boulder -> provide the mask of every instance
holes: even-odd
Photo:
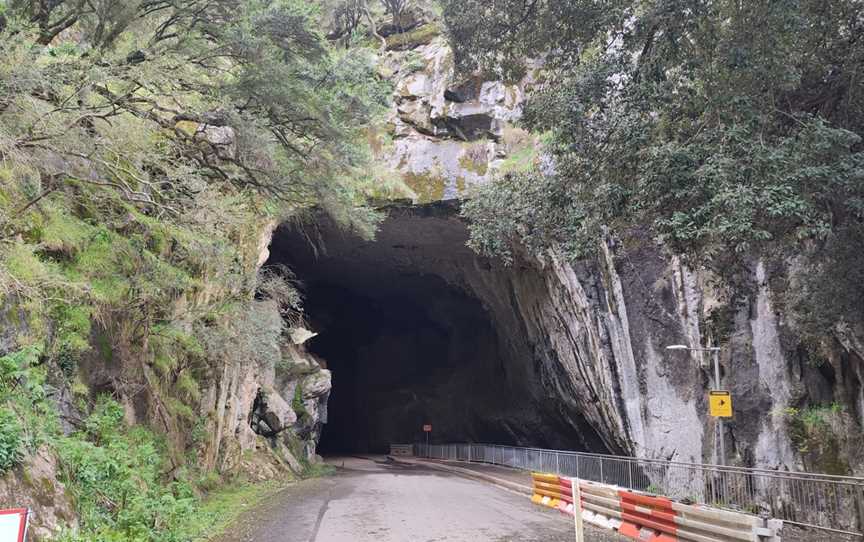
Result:
[[[290,338],[294,345],[301,345],[310,339],[318,335],[318,334],[309,330],[305,328],[299,327],[292,327],[294,328],[289,328],[288,333]]]
[[[204,124],[199,126],[196,138],[204,140],[212,146],[216,154],[220,159],[227,160],[236,158],[236,134],[233,128],[229,126],[219,126]]]
[[[272,388],[261,389],[255,402],[255,407],[252,413],[252,426],[256,433],[266,436],[273,436],[290,427],[296,422],[297,418],[296,414],[289,403]]]
[[[72,496],[67,491],[63,483],[58,480],[59,471],[56,457],[44,447],[28,457],[24,463],[11,471],[0,477],[0,508],[30,508],[32,512],[29,534],[35,540],[48,539],[58,534],[62,528],[77,528],[77,520]]]
[[[320,397],[330,392],[332,386],[331,379],[331,371],[323,369],[301,379],[302,397],[304,400],[316,398]]]

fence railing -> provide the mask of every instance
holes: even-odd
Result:
[[[460,444],[428,445],[421,443],[414,447],[416,456],[434,459],[481,462],[527,470],[553,473],[667,496],[679,500],[733,510],[766,515],[792,524],[863,537],[864,533],[864,478],[690,463],[586,453],[482,444]]]

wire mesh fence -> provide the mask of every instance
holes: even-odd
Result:
[[[768,516],[796,525],[864,537],[864,478],[689,463],[575,452],[481,444],[417,444],[414,449],[417,456],[433,459],[481,462],[527,470],[553,473],[666,496],[678,500]]]

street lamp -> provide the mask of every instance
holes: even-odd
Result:
[[[713,353],[714,377],[714,386],[715,390],[721,390],[721,385],[719,359],[719,353],[721,349],[718,347],[699,347],[695,348],[680,344],[672,345],[666,347],[667,350],[680,350],[697,351],[701,352],[706,351]],[[725,466],[725,446],[724,423],[723,418],[718,417],[717,419],[719,430],[719,461],[720,465]]]

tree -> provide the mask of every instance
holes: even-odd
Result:
[[[477,248],[498,253],[517,240],[541,249],[563,246],[573,257],[585,257],[607,229],[618,236],[645,227],[670,248],[729,277],[752,257],[802,254],[824,274],[815,279],[850,285],[849,299],[862,299],[863,286],[835,280],[864,263],[849,250],[864,229],[864,97],[858,77],[864,64],[864,21],[859,0],[752,2],[726,0],[580,1],[444,0],[444,14],[462,70],[488,70],[509,78],[522,75],[526,58],[546,57],[545,85],[530,99],[524,119],[529,127],[552,135],[547,151],[554,156],[556,173],[548,178],[537,172],[493,183],[466,207]],[[860,307],[834,317],[863,322]]]
[[[359,27],[366,14],[366,2],[363,0],[345,0],[338,3],[333,10],[333,19],[332,30],[328,35],[328,39],[335,40],[342,39],[346,48],[349,44],[351,35]]]
[[[225,307],[249,303],[256,287],[257,242],[264,224],[294,215],[311,206],[323,207],[347,227],[373,232],[378,214],[365,207],[366,164],[365,130],[382,110],[390,89],[375,74],[371,52],[332,50],[316,27],[317,7],[300,0],[147,0],[128,2],[54,0],[11,3],[0,37],[0,301],[27,320],[28,338],[41,346],[46,365],[71,368],[90,349],[94,336],[105,337],[101,347],[118,367],[109,390],[121,398],[147,392],[154,423],[182,443],[185,435],[170,422],[172,408],[189,412],[197,397],[190,373],[203,370],[203,353],[189,330],[207,326]]]
[[[15,140],[14,149],[38,148],[105,165],[108,161],[93,154],[105,140],[86,137],[78,141],[97,145],[90,148],[62,149],[54,143],[77,131],[124,115],[173,133],[174,160],[188,161],[204,172],[204,178],[252,189],[286,203],[305,204],[317,198],[359,162],[360,154],[349,150],[365,121],[382,106],[386,93],[374,77],[370,60],[361,53],[333,58],[311,22],[312,10],[298,2],[252,2],[240,4],[226,0],[151,0],[120,5],[112,2],[22,2],[19,9],[39,25],[35,40],[41,43],[60,26],[78,24],[83,31],[77,50],[49,69],[60,70],[43,84],[33,85],[34,78],[9,79],[8,96],[31,94],[55,106],[44,121]],[[238,136],[236,153],[218,154],[202,134],[177,128],[185,122],[205,127],[210,121],[207,106],[221,110],[222,124],[229,123]],[[122,188],[130,199],[144,199],[156,205],[166,181],[142,191],[141,186]],[[129,27],[147,47],[136,49],[111,48],[114,42]],[[140,183],[151,173],[168,174],[166,163],[136,176]],[[177,107],[186,98],[205,106]],[[105,52],[80,54],[89,45]],[[88,95],[86,102],[69,98]]]
[[[402,18],[405,13],[411,6],[411,0],[380,0],[382,5],[384,6],[385,12],[391,15],[393,24],[396,28],[402,28],[404,24]]]

